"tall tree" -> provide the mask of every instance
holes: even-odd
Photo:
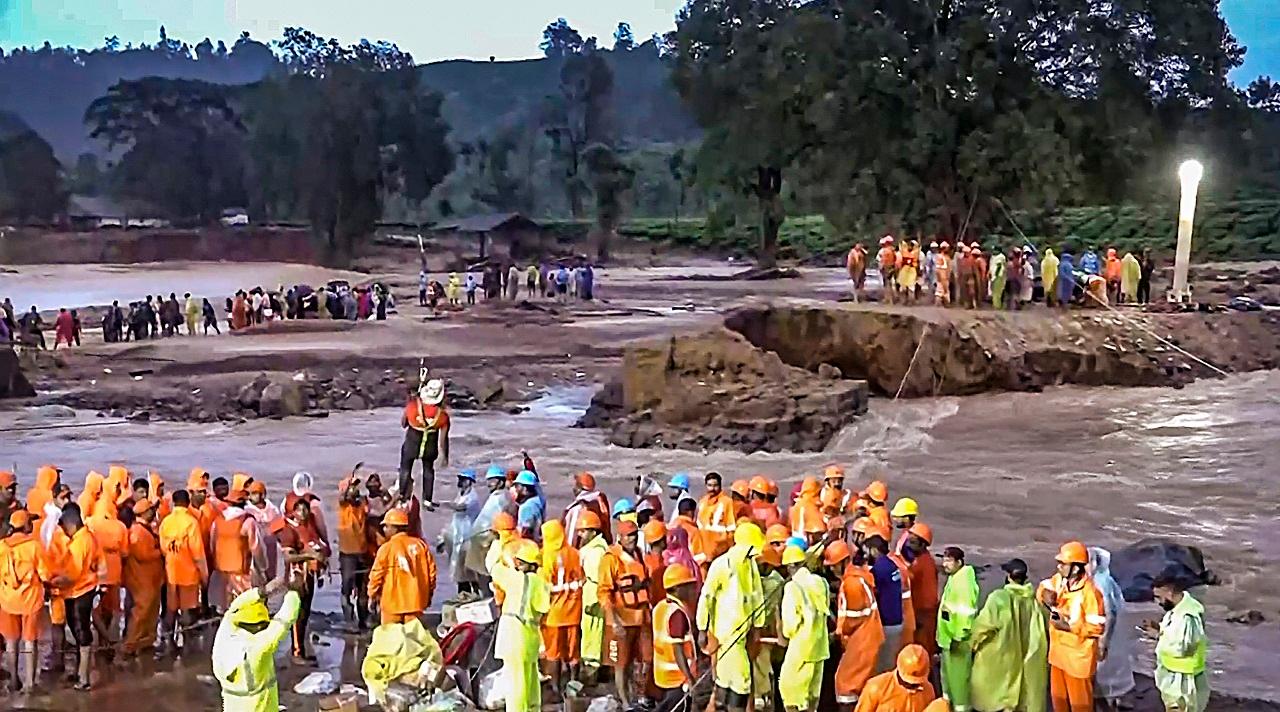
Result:
[[[611,144],[610,108],[613,89],[613,72],[598,53],[572,54],[564,60],[560,74],[559,93],[549,98],[546,104],[543,120],[547,136],[551,139],[553,154],[562,168],[563,184],[572,215],[576,220],[583,215],[583,205],[586,186],[583,174],[583,155],[587,147],[595,143]]]
[[[631,26],[625,22],[619,22],[614,34],[614,43],[613,50],[627,52],[632,51],[636,46],[636,41]]]
[[[635,181],[635,171],[615,153],[611,147],[603,144],[594,144],[587,149],[584,158],[590,174],[592,188],[596,198],[596,217],[597,225],[596,250],[597,260],[606,260],[609,255],[609,248],[615,237],[624,212],[624,203]]]
[[[34,219],[49,221],[66,207],[67,194],[64,188],[61,168],[49,144],[31,129],[23,128],[15,131],[0,131],[0,216],[21,223]],[[0,122],[7,125],[10,119]]]
[[[539,46],[547,58],[562,58],[580,52],[584,45],[583,38],[577,30],[571,27],[565,18],[561,17],[546,27],[543,34],[543,40]]]

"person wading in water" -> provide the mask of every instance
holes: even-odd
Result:
[[[411,492],[413,467],[416,460],[421,460],[423,477],[422,492],[422,505],[430,511],[435,509],[434,497],[435,463],[437,457],[442,457],[442,465],[447,467],[449,463],[449,417],[443,405],[445,394],[443,380],[433,379],[426,382],[419,390],[417,395],[409,399],[402,416],[402,427],[406,430],[402,446],[398,483],[401,494]]]

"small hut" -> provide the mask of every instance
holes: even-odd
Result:
[[[507,260],[538,251],[545,236],[545,231],[541,225],[519,213],[498,213],[471,217],[437,224],[433,229],[436,234],[444,237],[451,236],[467,239],[478,239],[479,262],[488,259]]]

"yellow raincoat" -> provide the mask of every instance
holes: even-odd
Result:
[[[1047,305],[1057,296],[1056,286],[1060,263],[1058,259],[1051,249],[1046,249],[1044,257],[1041,263],[1041,276]]]
[[[506,692],[506,711],[511,712],[525,712],[541,709],[540,680],[538,664],[541,641],[540,630],[542,617],[549,611],[551,603],[548,583],[538,573],[522,573],[503,562],[493,568],[494,582],[506,592],[498,624],[494,652],[496,658],[503,660],[506,679],[509,686]]]
[[[808,709],[819,698],[824,662],[829,658],[829,646],[827,620],[830,614],[829,590],[826,581],[805,569],[801,569],[784,585],[780,616],[781,632],[787,643],[778,683],[784,706],[791,708]]]
[[[438,643],[425,628],[419,619],[415,618],[403,624],[384,624],[374,630],[372,639],[361,666],[361,673],[365,683],[374,700],[380,703],[384,700],[386,690],[391,683],[405,676],[418,673],[424,662],[438,670],[443,664],[443,655]]]
[[[768,616],[764,604],[763,586],[752,547],[744,544],[736,544],[713,562],[708,571],[698,603],[696,626],[715,641],[714,660],[714,678],[717,686],[728,689],[739,695],[751,695],[752,667],[747,645],[750,629],[765,626]]]
[[[1138,286],[1141,278],[1141,266],[1137,258],[1131,253],[1126,253],[1122,259],[1121,292],[1126,303],[1136,303]]]
[[[586,578],[583,587],[583,612],[581,624],[581,658],[586,664],[598,667],[601,661],[604,626],[603,614],[598,596],[598,588],[602,560],[608,549],[608,545],[603,536],[597,535],[579,550],[581,561]]]
[[[266,606],[258,589],[254,588],[239,595],[231,604],[216,633],[211,655],[213,674],[221,686],[224,712],[279,712],[279,699],[274,656],[279,645],[288,635],[300,612],[301,600],[298,592],[290,591],[285,595],[281,608],[262,631],[252,633],[236,624],[243,620],[261,620],[267,618]]]

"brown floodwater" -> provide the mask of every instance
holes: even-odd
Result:
[[[591,396],[588,387],[550,392],[522,416],[493,413],[457,414],[453,444],[454,466],[444,471],[441,499],[453,494],[452,476],[458,467],[482,468],[493,461],[514,465],[525,448],[536,458],[555,512],[568,500],[571,476],[584,468],[596,474],[613,500],[623,495],[635,474],[719,471],[734,479],[764,472],[789,485],[831,461],[845,464],[854,485],[879,476],[888,483],[892,497],[912,495],[935,530],[936,546],[961,545],[976,564],[992,563],[1016,554],[1028,560],[1035,575],[1048,575],[1056,547],[1069,537],[1115,549],[1147,536],[1161,536],[1200,546],[1224,583],[1207,591],[1214,689],[1241,696],[1280,700],[1274,662],[1280,651],[1280,595],[1271,565],[1280,554],[1280,529],[1276,526],[1280,485],[1280,372],[1271,371],[1200,382],[1182,389],[1056,388],[1039,394],[1021,393],[892,402],[875,399],[867,416],[845,430],[824,453],[788,454],[630,450],[605,444],[600,432],[570,427]],[[37,465],[51,460],[64,468],[73,488],[87,470],[119,461],[135,471],[156,470],[174,484],[197,464],[218,475],[244,469],[267,483],[274,499],[282,495],[295,470],[311,471],[327,500],[336,497],[337,482],[359,460],[368,471],[394,472],[400,436],[397,410],[337,413],[326,419],[259,420],[235,426],[164,422],[13,432],[6,427],[102,421],[87,413],[74,420],[40,421],[29,412],[0,412],[0,462],[16,465],[25,488]],[[1268,622],[1252,628],[1224,622],[1228,612],[1262,610]],[[317,602],[319,610],[337,611],[335,578]],[[1130,606],[1130,622],[1157,617],[1158,609],[1149,604]],[[1150,670],[1149,644],[1140,644],[1139,670]],[[442,514],[426,521],[432,536],[445,522]]]

